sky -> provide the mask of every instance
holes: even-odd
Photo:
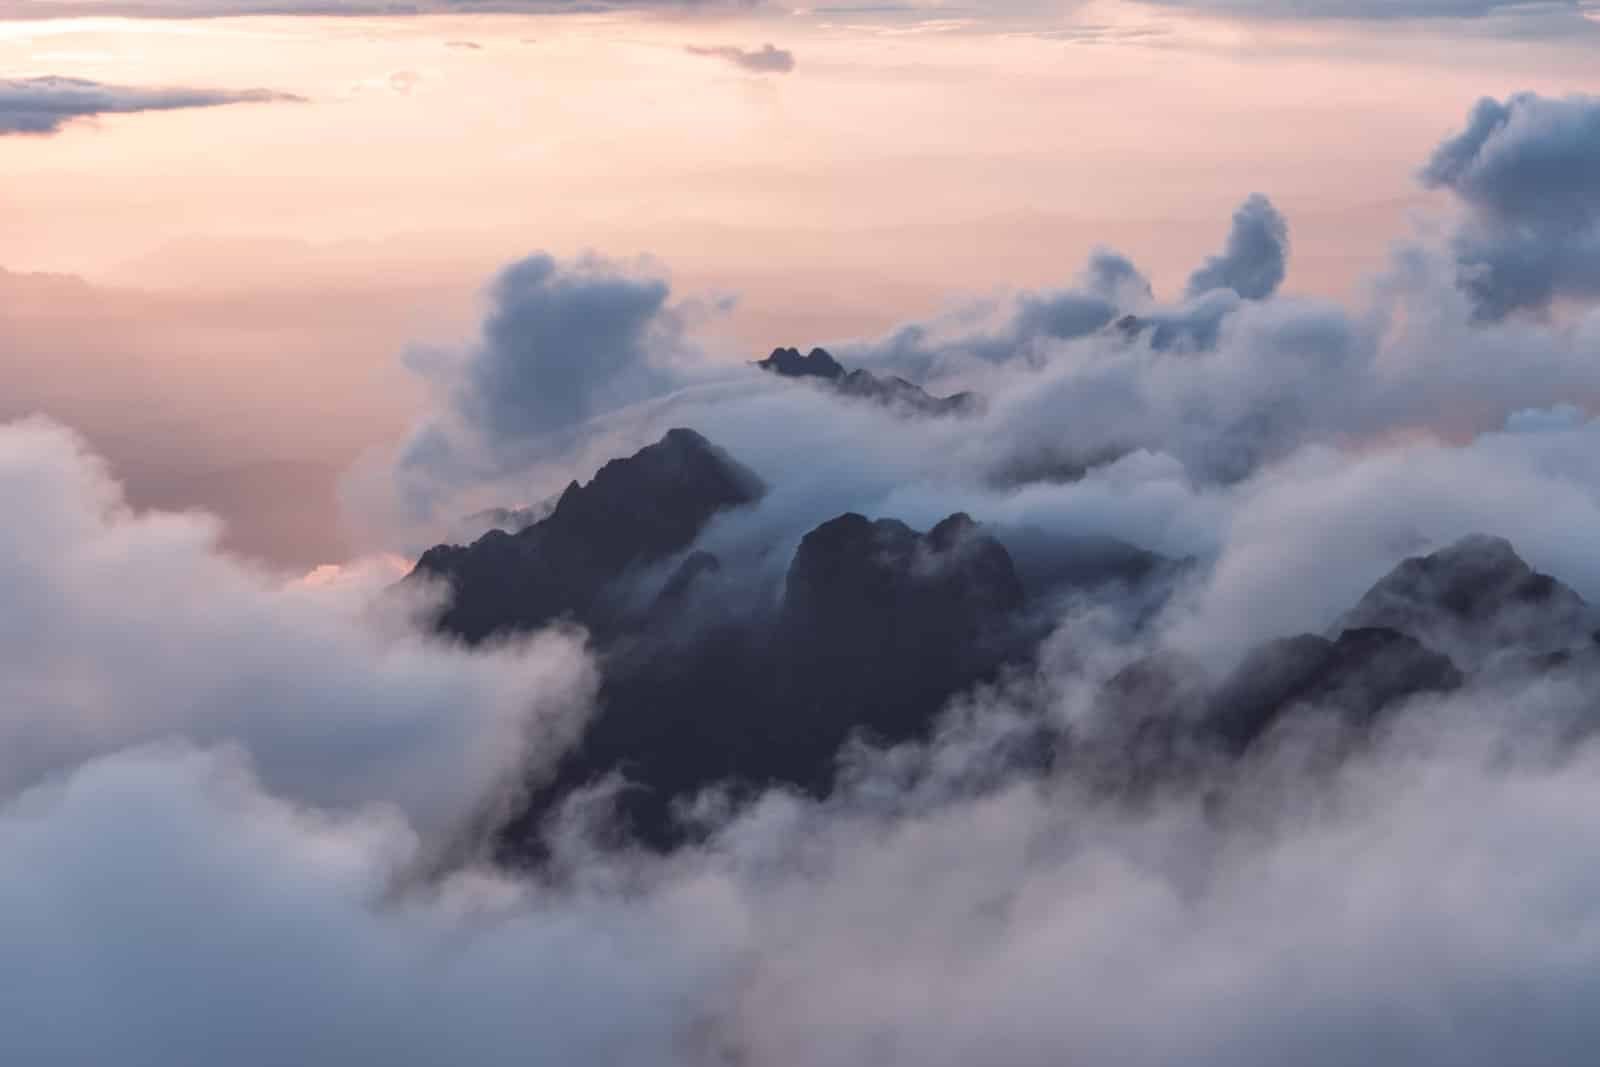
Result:
[[[1593,23],[1578,5],[1418,4],[1402,19],[1393,5],[1093,2],[793,9],[761,4],[508,5],[381,16],[371,4],[48,3],[12,0],[0,8],[0,175],[0,329],[15,352],[7,413],[52,406],[115,456],[140,501],[178,507],[195,500],[236,517],[234,537],[251,552],[298,565],[332,561],[352,544],[335,498],[341,470],[402,432],[417,399],[403,353],[469,336],[493,271],[532,252],[652,259],[698,307],[694,333],[724,361],[752,358],[779,344],[839,343],[1009,289],[1059,285],[1102,242],[1132,254],[1160,287],[1174,287],[1218,238],[1220,221],[1245,194],[1267,192],[1296,225],[1291,290],[1344,297],[1436,198],[1415,182],[1416,146],[1439,140],[1478,96],[1594,89]],[[275,501],[286,477],[318,501],[291,523],[277,504],[245,516],[225,488],[240,473]],[[123,389],[81,389],[77,376],[89,367]]]

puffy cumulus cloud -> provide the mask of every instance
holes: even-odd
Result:
[[[1288,224],[1266,196],[1254,193],[1234,215],[1224,251],[1208,259],[1190,278],[1187,287],[1187,296],[1196,297],[1218,289],[1230,289],[1245,299],[1258,300],[1271,296],[1281,284],[1287,271],[1288,253]]]
[[[116,86],[83,79],[52,76],[0,80],[0,135],[49,135],[78,120],[104,115],[210,107],[239,103],[299,100],[296,96],[259,89],[236,90]]]
[[[1426,186],[1450,190],[1463,203],[1468,215],[1453,238],[1463,286],[1471,295],[1481,316],[1494,319],[1517,310],[1540,310],[1559,298],[1600,294],[1600,98],[1580,96],[1557,99],[1525,93],[1500,101],[1485,98],[1475,106],[1463,131],[1440,145],[1419,175]]]
[[[270,793],[229,753],[165,746],[128,751],[94,761],[0,806],[0,939],[14,965],[31,970],[0,1043],[6,1061],[59,1067],[112,1062],[133,1067],[175,1062],[334,1065],[349,1064],[688,1063],[675,1047],[708,994],[710,963],[722,960],[714,897],[701,899],[691,884],[644,900],[612,896],[552,903],[503,878],[464,876],[413,894],[394,894],[391,879],[417,859],[418,841],[403,820],[379,811],[312,812]]]
[[[748,50],[733,46],[701,46],[691,45],[686,48],[689,54],[709,58],[719,59],[749,72],[760,74],[768,73],[783,74],[792,72],[797,65],[792,52],[767,44],[758,50]]]
[[[198,514],[131,513],[119,487],[71,433],[45,421],[0,426],[0,485],[13,508],[0,530],[0,593],[7,605],[0,634],[0,793],[10,794],[98,756],[142,744],[181,740],[204,746],[235,746],[244,752],[266,788],[293,802],[336,807],[393,804],[417,830],[433,837],[458,830],[533,753],[557,751],[580,727],[594,683],[580,640],[555,634],[479,653],[441,643],[415,628],[412,616],[424,606],[401,596],[373,603],[378,590],[395,579],[387,567],[352,567],[338,580],[287,584],[217,551],[218,524]]]
[[[868,342],[848,342],[837,347],[843,356],[917,375],[947,376],[977,366],[1042,355],[1054,343],[1088,336],[1110,325],[1120,313],[1145,307],[1153,299],[1150,281],[1128,257],[1110,248],[1096,248],[1070,285],[1054,291],[1020,292],[1000,300],[978,301],[954,309],[930,321],[905,324],[886,337]]]
[[[432,517],[438,498],[456,483],[489,481],[536,458],[552,438],[599,414],[668,390],[682,382],[682,314],[669,303],[670,284],[644,264],[622,265],[591,256],[564,263],[546,255],[535,255],[505,268],[488,287],[488,309],[477,342],[459,349],[414,351],[407,364],[427,381],[437,401],[404,448],[397,471],[404,508],[419,518]]]
[[[1022,292],[1006,300],[972,304],[929,322],[908,324],[877,342],[840,346],[850,356],[920,375],[947,375],[975,364],[999,364],[1020,358],[1040,362],[1060,343],[1093,336],[1126,315],[1119,325],[1125,333],[1143,333],[1155,348],[1207,349],[1214,345],[1223,320],[1239,307],[1239,299],[1260,300],[1274,295],[1286,274],[1289,250],[1287,222],[1266,197],[1258,194],[1249,197],[1235,213],[1223,252],[1213,255],[1192,275],[1183,301],[1175,305],[1157,304],[1149,281],[1131,260],[1113,249],[1097,248],[1070,286],[1056,291]]]

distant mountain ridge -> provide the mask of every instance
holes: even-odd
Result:
[[[538,858],[546,820],[585,790],[610,782],[617,831],[657,848],[669,849],[693,832],[681,815],[694,798],[713,786],[753,792],[779,784],[819,797],[832,790],[840,751],[853,736],[888,745],[927,738],[951,699],[1012,669],[1026,672],[1055,616],[1036,610],[1056,596],[1113,583],[1162,589],[1183,567],[1121,543],[1021,531],[1027,568],[983,525],[959,512],[921,532],[898,520],[847,513],[823,522],[801,537],[775,601],[698,541],[714,517],[758,504],[767,490],[755,474],[693,430],[675,429],[633,456],[607,463],[586,486],[572,482],[547,516],[515,534],[495,529],[468,546],[437,546],[423,555],[411,578],[447,581],[452,596],[437,625],[470,643],[567,619],[589,629],[601,657],[601,705],[581,741],[547,781],[537,782],[500,834],[501,856],[515,863]],[[1505,540],[1476,536],[1401,563],[1372,587],[1330,633],[1283,637],[1254,648],[1221,680],[1172,651],[1137,659],[1103,685],[1091,729],[1040,724],[1034,759],[1121,785],[1183,782],[1198,769],[1238,761],[1299,725],[1317,724],[1356,740],[1410,702],[1504,671],[1600,671],[1595,612],[1572,589],[1528,566]],[[779,359],[831,377],[830,356],[786,351]]]
[[[982,408],[981,398],[973,392],[963,392],[943,397],[933,395],[908,380],[895,376],[880,377],[864,369],[848,371],[827,351],[819,347],[804,355],[796,348],[780,348],[753,365],[764,371],[788,378],[818,380],[845,396],[867,400],[897,411],[924,416],[943,416],[973,414]]]

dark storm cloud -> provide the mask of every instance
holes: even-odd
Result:
[[[46,76],[29,78],[0,80],[0,135],[52,135],[73,121],[103,115],[211,107],[239,103],[299,100],[291,95],[264,90],[237,91],[184,88],[144,88],[109,85],[77,78]]]
[[[1440,145],[1419,175],[1425,186],[1450,190],[1462,203],[1468,214],[1453,237],[1463,288],[1471,294],[1483,318],[1498,318],[1517,310],[1538,310],[1563,297],[1588,296],[1600,292],[1600,97],[1549,98],[1521,93],[1504,101],[1484,98],[1474,108],[1463,131]]]
[[[1224,251],[1212,257],[1189,278],[1186,294],[1193,298],[1218,289],[1230,289],[1245,299],[1260,300],[1271,296],[1281,284],[1286,274],[1288,257],[1288,228],[1285,219],[1265,196],[1254,193],[1235,213]]]
[[[755,73],[790,73],[795,69],[796,61],[792,52],[767,44],[758,50],[747,50],[732,46],[688,46],[687,51],[692,55],[723,60],[744,70]]]

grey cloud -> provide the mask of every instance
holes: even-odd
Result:
[[[1492,319],[1520,310],[1540,310],[1558,298],[1600,293],[1600,98],[1579,96],[1556,99],[1524,93],[1500,101],[1484,98],[1473,109],[1464,131],[1440,145],[1419,175],[1425,186],[1450,190],[1468,213],[1453,238],[1462,286],[1471,294],[1481,317]]]
[[[1093,252],[1081,276],[1082,287],[1088,292],[1105,299],[1130,304],[1149,299],[1153,294],[1149,280],[1130,259],[1112,249],[1098,248]]]
[[[790,73],[795,69],[796,61],[792,52],[767,44],[758,50],[747,50],[732,46],[688,46],[686,50],[692,55],[723,60],[742,69],[755,73]]]
[[[682,382],[670,365],[681,343],[682,321],[669,303],[669,282],[647,271],[588,256],[565,264],[545,255],[535,255],[504,269],[488,288],[489,307],[477,342],[461,350],[415,351],[408,358],[409,367],[430,381],[440,402],[406,443],[398,470],[410,508],[419,516],[430,516],[436,492],[453,484],[487,479],[526,463],[552,438],[603,412],[661,393]]]
[[[1279,288],[1286,274],[1288,255],[1288,227],[1285,219],[1265,196],[1254,193],[1235,213],[1224,251],[1212,257],[1189,278],[1187,293],[1191,298],[1218,289],[1231,289],[1244,299],[1259,300],[1270,296]]]
[[[237,91],[183,88],[142,88],[110,85],[76,78],[48,76],[0,80],[0,134],[52,135],[75,120],[104,115],[210,107],[238,103],[282,101],[299,99],[290,95],[264,90]]]
[[[1002,302],[975,303],[952,311],[932,321],[906,324],[885,338],[869,343],[847,343],[838,347],[850,357],[918,375],[949,373],[965,363],[1000,363],[1036,352],[1041,346],[1090,335],[1107,327],[1118,314],[1143,307],[1151,298],[1150,282],[1127,257],[1111,249],[1097,248],[1069,286],[1053,291],[1021,292]]]
[[[1579,96],[1558,99],[1523,93],[1502,101],[1486,98],[1477,102],[1462,133],[1442,143],[1422,170],[1421,181],[1431,188],[1448,188],[1468,204],[1507,224],[1582,228],[1600,219],[1600,98]]]

